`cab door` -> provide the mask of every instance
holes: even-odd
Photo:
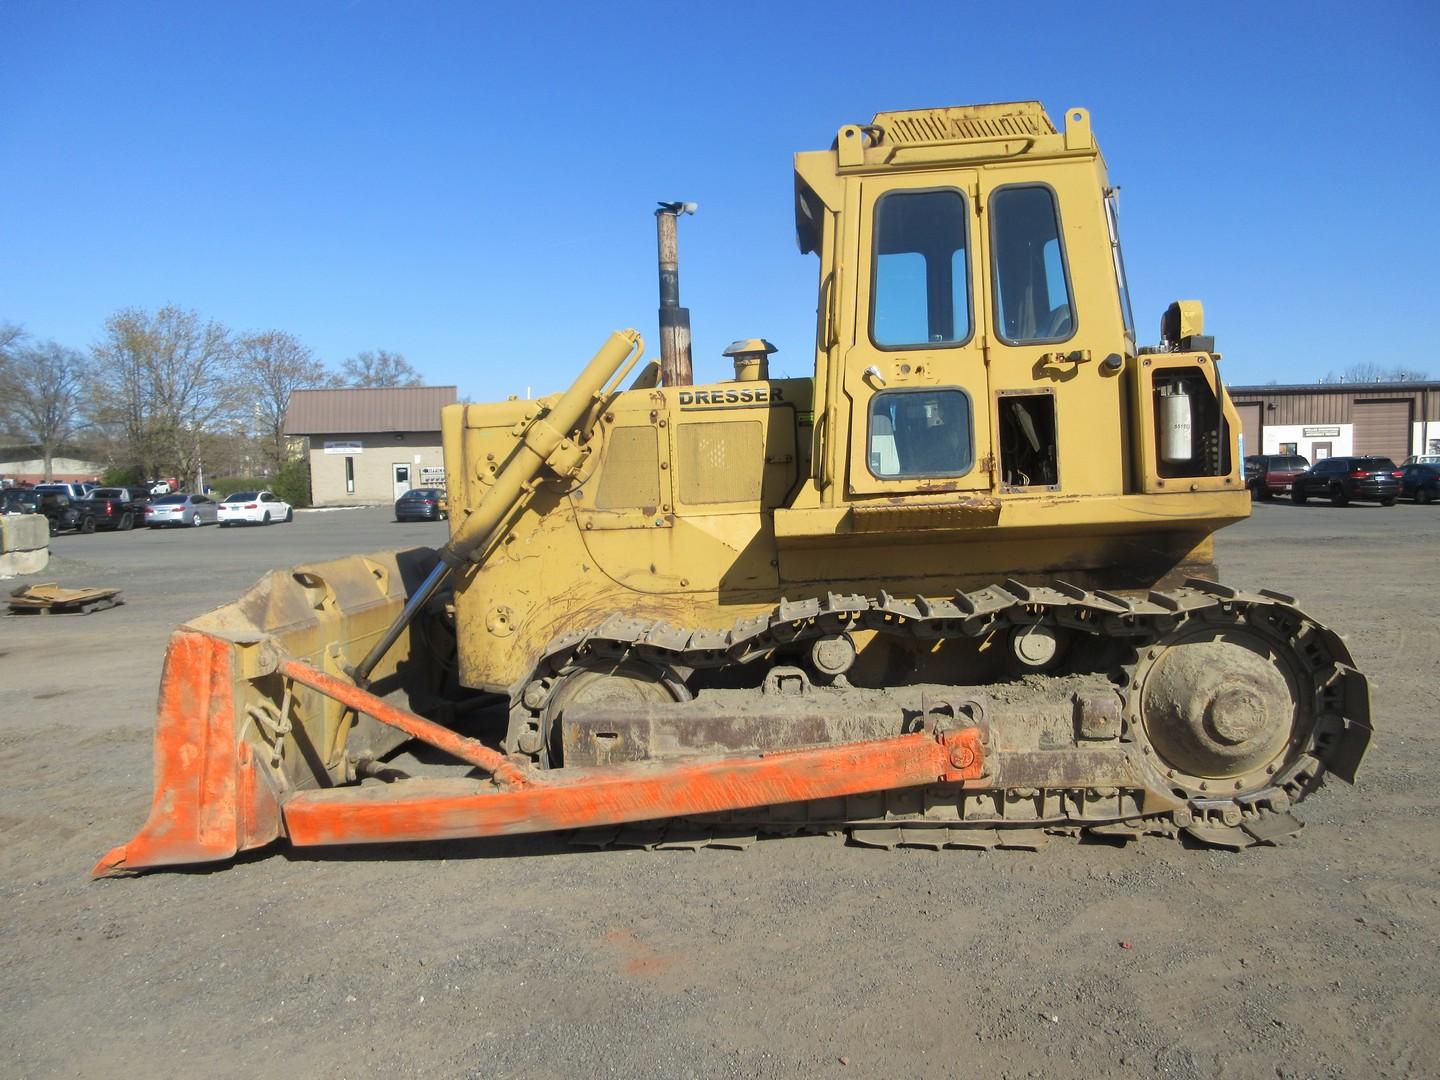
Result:
[[[842,387],[850,409],[847,492],[858,495],[990,490],[993,459],[989,396],[983,345],[983,280],[975,205],[976,173],[949,171],[943,176],[867,178],[861,180],[854,339],[843,360]]]

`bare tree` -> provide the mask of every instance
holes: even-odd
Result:
[[[1429,377],[1429,372],[1403,365],[1386,366],[1374,361],[1362,361],[1351,364],[1338,374],[1332,370],[1318,380],[1321,384],[1378,383],[1392,383],[1426,381]]]
[[[26,335],[21,326],[4,322],[0,322],[0,362],[3,362],[10,357],[12,350],[19,345]]]
[[[288,445],[283,431],[285,415],[292,392],[299,388],[324,386],[330,378],[328,371],[308,347],[288,332],[270,330],[246,334],[237,341],[239,362],[245,378],[253,387],[256,430],[262,443],[264,457],[270,474],[276,474],[289,458]]]
[[[16,434],[38,446],[42,457],[44,480],[53,480],[53,459],[57,450],[84,425],[81,410],[89,369],[85,355],[50,340],[29,346],[6,345],[0,371],[0,406],[6,411],[8,425]]]
[[[246,387],[239,373],[235,348],[225,327],[213,321],[203,321],[196,312],[167,305],[153,314],[141,309],[124,309],[107,319],[105,337],[95,348],[98,381],[107,406],[126,435],[132,457],[148,476],[167,468],[198,488],[203,478],[203,447],[205,436],[233,422],[242,414]]]
[[[383,350],[361,352],[343,362],[337,385],[353,387],[400,387],[419,386],[423,382],[420,373],[400,353],[393,353]]]
[[[15,354],[27,335],[21,326],[0,321],[0,394],[5,393],[5,388],[12,376],[12,366],[15,361]],[[14,420],[7,405],[8,395],[0,398],[0,436],[10,437],[16,435],[12,429]]]

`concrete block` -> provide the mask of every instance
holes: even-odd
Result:
[[[47,566],[49,555],[49,533],[48,520],[43,514],[6,515],[0,515],[0,577],[11,577],[39,573]]]

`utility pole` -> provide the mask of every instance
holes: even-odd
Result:
[[[692,202],[661,202],[656,212],[660,302],[659,319],[661,350],[661,384],[668,386],[687,386],[693,383],[690,318],[688,309],[679,305],[678,247],[677,228],[678,217],[684,214],[694,214],[698,206]]]

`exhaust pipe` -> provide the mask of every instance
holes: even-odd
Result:
[[[661,202],[656,212],[660,304],[659,319],[661,350],[661,384],[667,386],[687,386],[693,383],[690,312],[679,304],[678,246],[677,231],[678,217],[684,214],[694,214],[698,207],[694,202]]]

